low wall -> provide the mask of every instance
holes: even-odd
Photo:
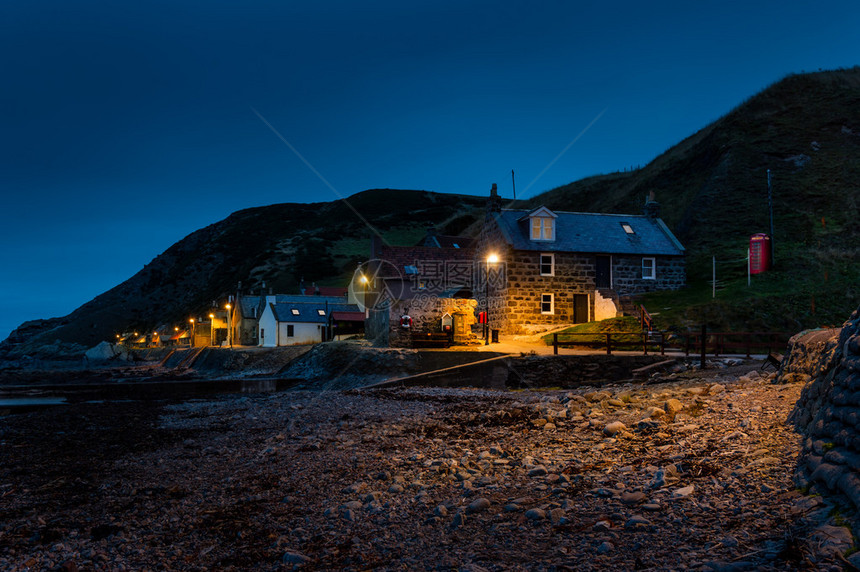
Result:
[[[775,382],[808,381],[789,419],[805,437],[798,463],[796,478],[798,486],[826,495],[843,495],[853,506],[855,511],[860,510],[860,309],[857,309],[840,330],[821,330],[799,334],[791,339],[787,356]]]

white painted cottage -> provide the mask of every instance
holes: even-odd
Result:
[[[346,331],[344,322],[357,322],[363,326],[364,314],[356,305],[346,304],[343,297],[311,296],[270,296],[258,321],[258,335],[259,345],[263,347],[272,347],[318,343],[339,337],[339,332]]]

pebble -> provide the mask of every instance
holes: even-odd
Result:
[[[534,508],[525,512],[525,517],[530,520],[536,521],[537,520],[541,520],[545,519],[547,515],[545,510],[538,508]]]
[[[467,514],[477,513],[487,509],[491,506],[490,500],[485,498],[478,498],[468,505],[466,510]]]
[[[626,431],[626,425],[620,421],[614,421],[605,425],[603,432],[606,436],[612,437],[621,432]]]

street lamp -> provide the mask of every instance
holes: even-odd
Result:
[[[495,253],[490,253],[487,258],[486,281],[485,287],[486,289],[485,293],[486,305],[486,330],[485,345],[489,345],[491,332],[490,327],[490,307],[489,296],[490,268],[490,264],[494,264],[498,262],[499,258]]]
[[[365,318],[367,319],[369,316],[369,310],[367,302],[367,288],[369,280],[366,276],[362,274],[359,280],[363,285],[364,289],[363,300],[363,304],[365,307]]]
[[[233,339],[233,328],[232,313],[231,308],[232,308],[231,304],[227,303],[225,307],[227,311],[228,327],[228,342],[231,349],[232,349]]]
[[[190,344],[191,347],[194,347],[194,327],[195,321],[192,317],[189,321],[191,325],[191,329]]]
[[[214,330],[214,320],[215,316],[213,312],[209,314],[210,320],[210,345],[215,345]]]

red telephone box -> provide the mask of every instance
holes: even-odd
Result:
[[[750,274],[756,274],[764,272],[771,269],[771,237],[764,233],[757,233],[750,238],[749,251],[749,256]]]

